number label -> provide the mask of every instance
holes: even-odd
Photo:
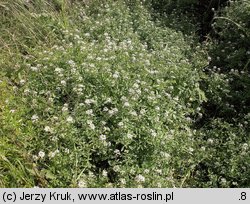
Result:
[[[241,195],[239,200],[246,200],[247,199],[246,192],[241,192]]]

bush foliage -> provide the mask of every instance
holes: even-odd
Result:
[[[5,0],[0,5],[1,32],[0,37],[1,52],[0,111],[0,187],[195,187],[249,187],[249,118],[249,24],[249,3],[245,1],[233,2],[215,15],[213,26],[216,34],[203,43],[199,43],[197,32],[200,25],[195,15],[188,12],[181,15],[177,9],[171,10],[173,1],[163,1],[76,1],[14,1]],[[183,8],[194,3],[193,1],[178,1],[178,8]],[[166,7],[164,16],[156,7],[163,5]]]

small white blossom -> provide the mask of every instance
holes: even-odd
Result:
[[[107,98],[105,102],[106,103],[111,103],[112,101],[112,99],[111,98]]]
[[[117,79],[119,76],[119,74],[117,72],[113,74],[113,78]]]
[[[86,188],[87,187],[87,183],[82,179],[80,181],[79,179],[78,186],[80,188]]]
[[[121,184],[124,185],[126,184],[126,180],[123,178],[121,179],[120,180]]]
[[[72,117],[70,116],[68,116],[66,120],[68,123],[73,123],[74,121]]]
[[[83,102],[85,102],[85,104],[89,105],[95,103],[95,100],[91,99],[87,99]]]
[[[132,139],[133,137],[133,135],[129,133],[128,132],[127,137],[128,139]]]
[[[140,112],[141,115],[143,115],[147,112],[146,111],[145,109],[141,109]]]
[[[93,115],[93,111],[94,110],[90,109],[86,111],[86,114],[89,115]]]
[[[129,113],[133,116],[138,116],[136,111],[132,111]]]
[[[90,129],[94,130],[95,129],[95,125],[92,123],[90,124],[89,125]]]
[[[102,173],[103,176],[106,177],[108,176],[108,172],[105,170],[103,170]]]
[[[116,149],[115,148],[114,152],[117,156],[121,154],[120,150]]]
[[[106,139],[106,135],[102,134],[100,136],[100,140],[103,141],[107,140]]]
[[[151,129],[150,128],[151,135],[154,137],[158,136],[157,135],[156,131]]]
[[[38,155],[41,159],[45,157],[45,152],[41,151],[39,151]]]
[[[62,72],[62,69],[61,68],[57,68],[56,67],[55,72],[60,73]]]
[[[31,118],[32,121],[34,122],[38,121],[39,117],[37,115],[33,115]]]
[[[210,144],[213,144],[214,143],[213,139],[210,138],[206,141]]]
[[[106,107],[104,107],[103,110],[105,112],[106,112],[110,110]]]
[[[228,181],[224,178],[221,178],[221,182],[224,186],[227,182]]]
[[[118,125],[119,127],[123,127],[124,125],[124,123],[123,122],[119,122]]]
[[[52,128],[48,127],[50,126],[45,126],[44,131],[47,132],[52,132],[53,131]]]
[[[34,161],[36,161],[40,158],[36,155],[33,155],[32,157]]]
[[[48,158],[53,158],[57,155],[56,154],[55,152],[49,152],[48,156],[50,157]]]
[[[242,146],[243,151],[247,151],[248,149],[248,144],[246,143],[245,142]]]
[[[114,110],[112,109],[108,111],[109,115],[111,115],[111,116],[115,114]]]
[[[62,112],[67,112],[68,111],[68,107],[66,106],[65,105],[62,109]]]
[[[21,81],[20,79],[20,84],[22,85],[26,82],[23,78]]]
[[[61,81],[61,85],[66,86],[66,82],[67,81],[63,80]]]
[[[141,183],[141,182],[145,182],[145,177],[140,174],[135,177],[136,182]]]
[[[117,165],[116,164],[113,168],[113,169],[115,172],[119,172],[120,171],[120,167]]]
[[[67,148],[65,148],[64,152],[67,154],[71,153],[69,152],[71,151]]]
[[[129,107],[130,106],[129,102],[125,102],[124,105],[124,107]]]
[[[24,92],[24,94],[26,94],[30,93],[30,89],[25,89]]]
[[[30,67],[31,70],[36,72],[37,70],[38,72],[38,68],[33,66]]]

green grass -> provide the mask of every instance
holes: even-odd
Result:
[[[187,13],[181,16],[178,11],[167,12],[163,16],[152,11],[151,4],[138,1],[101,1],[95,0],[87,2],[75,1],[72,5],[67,1],[13,1],[5,0],[0,2],[0,48],[0,169],[0,187],[186,187],[249,187],[249,116],[247,103],[248,95],[232,98],[237,92],[230,82],[232,74],[225,71],[236,61],[216,61],[224,52],[219,51],[221,43],[215,38],[203,44],[199,43],[197,32],[199,24],[196,17]],[[235,74],[239,86],[248,87],[248,65],[244,50],[237,62],[245,60],[243,64],[245,72],[239,76]],[[240,100],[244,100],[244,110],[238,112],[236,104]],[[221,73],[213,69],[216,65],[226,72]],[[219,36],[230,38],[224,31]],[[232,15],[226,8],[222,13]],[[218,26],[226,26],[219,19]],[[248,29],[248,25],[242,25],[244,29]],[[209,71],[204,71],[204,67],[208,67]],[[193,2],[187,2],[181,7]]]

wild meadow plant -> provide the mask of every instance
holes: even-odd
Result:
[[[1,126],[0,139],[2,148],[0,152],[0,186],[25,187],[37,186],[42,187],[162,187],[229,186],[240,177],[238,166],[243,156],[236,156],[231,160],[235,152],[248,156],[248,143],[244,136],[238,138],[236,134],[245,135],[245,129],[239,132],[237,128],[217,119],[200,127],[198,123],[203,120],[205,110],[203,104],[208,102],[209,91],[227,94],[228,84],[221,85],[224,81],[221,76],[214,74],[211,83],[203,69],[210,62],[208,51],[198,44],[196,37],[186,36],[182,31],[182,22],[176,20],[174,26],[168,26],[152,17],[151,12],[141,1],[95,1],[88,3],[75,3],[70,8],[61,4],[45,4],[38,9],[36,3],[20,1],[17,8],[5,1],[1,6],[4,12],[9,14],[8,18],[1,17],[5,22],[4,26],[9,29],[19,28],[19,42],[5,33],[1,34],[4,50],[0,55],[5,58],[1,61],[1,69],[0,122]],[[220,170],[232,160],[234,165],[230,164],[234,170],[233,174],[225,170],[226,175],[222,178]],[[15,15],[22,15],[25,11],[27,15],[22,24],[16,21]],[[218,163],[213,172],[207,172],[212,160]],[[228,135],[229,139],[220,150],[213,147],[221,146]],[[240,150],[233,146],[232,141],[239,143]],[[211,159],[215,152],[222,156]],[[243,162],[242,168],[247,168],[248,164]],[[246,185],[249,179],[245,179],[242,185]],[[189,29],[196,29],[190,24]],[[204,86],[210,87],[204,91]]]

